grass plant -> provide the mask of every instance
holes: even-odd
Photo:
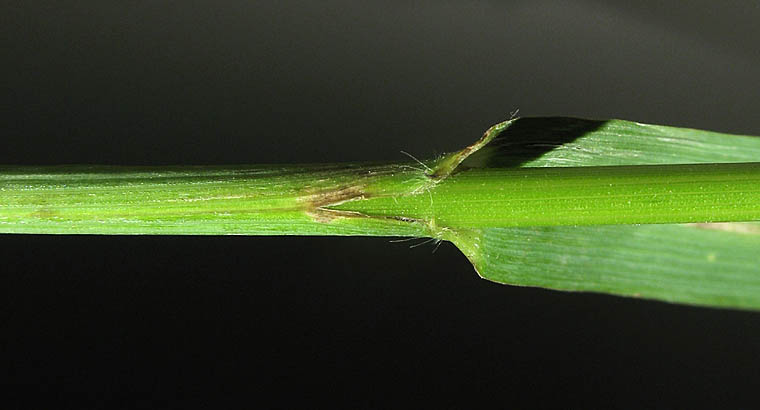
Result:
[[[599,121],[557,117],[512,119],[491,127],[480,140],[459,151],[428,160],[387,163],[293,165],[129,167],[71,165],[47,167],[0,166],[0,232],[46,234],[227,235],[350,235],[417,237],[451,241],[467,256],[482,277],[500,283],[564,290],[600,292],[707,306],[760,309],[760,138],[615,120]]]

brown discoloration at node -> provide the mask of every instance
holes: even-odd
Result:
[[[311,210],[307,210],[305,213],[317,222],[322,223],[329,223],[341,218],[360,217],[368,217],[368,216],[358,212],[338,210],[336,210],[325,208],[316,208]]]
[[[29,215],[31,217],[43,219],[48,219],[60,216],[60,214],[56,211],[44,208],[41,208],[34,212]]]
[[[331,189],[325,189],[308,193],[301,197],[306,214],[312,218],[317,222],[324,223],[328,223],[340,218],[349,217],[364,217],[363,214],[356,212],[336,210],[325,208],[327,207],[341,204],[349,201],[365,199],[370,196],[358,186],[348,186]]]
[[[405,173],[400,166],[395,168],[363,170],[357,173],[358,178],[349,185],[331,185],[324,184],[316,187],[312,186],[306,187],[299,192],[297,207],[316,222],[323,223],[329,223],[342,218],[369,218],[408,223],[425,223],[421,220],[399,216],[374,216],[355,211],[337,210],[332,208],[352,201],[360,201],[378,197],[397,195],[413,195],[418,193],[417,191],[426,187],[424,186],[413,189],[409,187],[399,188],[392,190],[375,189],[375,192],[369,192],[371,184],[376,181],[377,176],[386,174],[392,176],[396,172]]]
[[[348,201],[355,200],[365,199],[370,196],[357,186],[349,186],[335,189],[327,189],[308,194],[302,197],[302,199],[307,209],[314,209],[333,205],[337,205]]]
[[[504,131],[515,119],[514,117],[509,120],[495,125],[486,130],[480,139],[474,143],[459,151],[448,156],[436,166],[433,172],[427,175],[432,179],[441,180],[456,172],[459,166],[472,154],[476,152],[485,146],[498,135]]]
[[[367,199],[372,196],[356,186],[351,186],[332,190],[325,190],[302,197],[306,214],[311,217],[314,221],[321,223],[329,223],[342,218],[373,218],[389,220],[408,223],[425,223],[419,219],[400,216],[372,216],[354,211],[339,210],[328,208],[334,206],[350,201]]]

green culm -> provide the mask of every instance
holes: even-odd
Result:
[[[345,235],[427,237],[452,242],[468,257],[481,277],[500,283],[564,290],[590,291],[707,306],[760,310],[760,138],[615,120],[600,121],[558,117],[513,119],[491,127],[480,140],[462,150],[424,162],[296,165],[128,167],[102,166],[0,167],[0,233],[141,235]]]

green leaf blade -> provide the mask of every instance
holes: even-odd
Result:
[[[465,167],[559,167],[715,163],[744,162],[760,162],[760,137],[728,134],[687,128],[645,124],[622,120],[592,120],[561,117],[517,118],[485,146],[471,155],[461,164]]]
[[[464,233],[451,239],[466,254],[482,277],[495,282],[520,286],[534,286],[567,291],[587,291],[705,306],[747,309],[760,309],[760,223],[748,222],[731,224],[558,226],[486,228]],[[516,120],[481,149],[462,162],[463,168],[558,167],[755,162],[760,160],[760,138],[673,127],[651,125],[619,120],[599,121],[568,118],[524,118]]]
[[[612,225],[604,226],[573,227],[497,228],[484,230],[480,237],[480,252],[472,261],[477,271],[485,278],[496,282],[574,291],[589,291],[691,304],[758,309],[760,305],[760,275],[757,256],[760,249],[760,235],[678,225]]]

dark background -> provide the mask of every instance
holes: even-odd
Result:
[[[615,118],[760,135],[760,5],[752,1],[630,2],[590,1],[561,2],[233,1],[157,2],[3,2],[0,8],[0,164],[209,164],[403,160],[400,149],[422,157],[462,147],[519,107],[521,115],[569,115],[593,118]],[[194,237],[124,237],[0,235],[0,368],[8,409],[43,399],[108,408],[129,407],[217,406],[236,402],[258,407],[274,398],[275,407],[288,407],[295,401],[372,407],[403,395],[424,406],[434,397],[455,408],[485,398],[506,406],[525,400],[534,405],[687,407],[696,404],[726,407],[756,399],[760,362],[760,314],[682,306],[589,294],[572,294],[498,285],[479,279],[465,258],[452,245],[415,247],[381,238]]]

